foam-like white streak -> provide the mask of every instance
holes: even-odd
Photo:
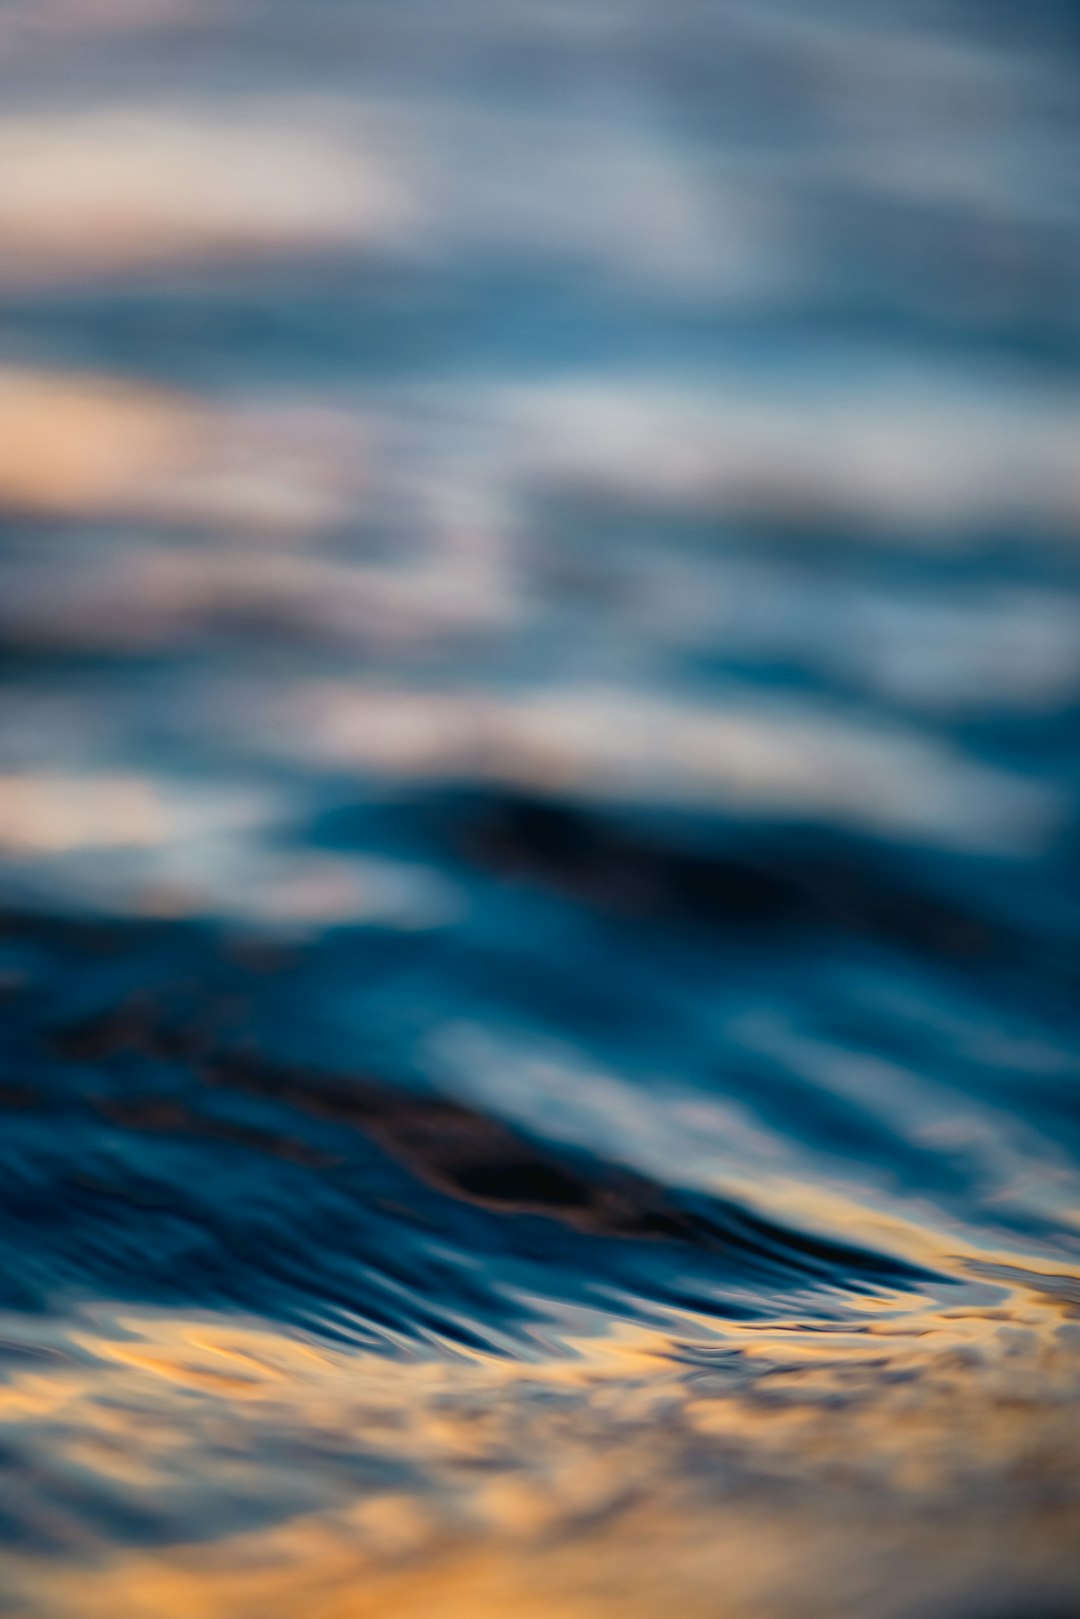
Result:
[[[516,429],[516,452],[522,477],[593,488],[624,501],[654,500],[698,509],[788,517],[796,522],[869,521],[891,529],[953,530],[987,524],[997,529],[1026,521],[1074,534],[1080,524],[1080,402],[1018,395],[974,395],[961,390],[879,385],[768,395],[759,390],[702,393],[665,386],[663,380],[581,378],[507,389],[499,407]]]

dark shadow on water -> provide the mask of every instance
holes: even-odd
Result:
[[[170,926],[68,926],[62,921],[13,919],[7,931],[35,959],[6,1019],[0,1197],[4,1307],[48,1311],[93,1293],[208,1307],[225,1303],[363,1338],[435,1333],[466,1344],[505,1343],[528,1320],[523,1295],[607,1307],[644,1318],[677,1304],[729,1318],[765,1318],[796,1298],[827,1316],[843,1309],[845,1296],[915,1283],[920,1273],[890,1257],[786,1228],[721,1198],[665,1188],[587,1151],[547,1146],[472,1107],[411,1082],[403,1086],[376,1074],[331,1072],[317,1056],[307,1067],[282,1063],[259,1039],[265,1011],[289,999],[291,972],[224,956],[206,930]],[[71,1015],[57,986],[78,979]]]

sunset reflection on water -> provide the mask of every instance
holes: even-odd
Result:
[[[124,1317],[69,1334],[69,1366],[23,1373],[7,1388],[0,1418],[11,1436],[33,1434],[40,1472],[90,1478],[117,1518],[162,1501],[190,1525],[188,1544],[93,1558],[76,1572],[24,1560],[25,1610],[163,1617],[323,1614],[651,1613],[666,1599],[699,1614],[724,1613],[857,1613],[889,1583],[885,1612],[938,1611],[943,1601],[1023,1602],[1028,1580],[1067,1591],[1074,1573],[1077,1301],[1054,1301],[1030,1275],[982,1307],[889,1311],[878,1321],[822,1337],[793,1323],[765,1332],[707,1328],[690,1340],[626,1328],[606,1337],[567,1336],[560,1357],[375,1360],[224,1318]],[[221,1530],[219,1512],[255,1524]]]

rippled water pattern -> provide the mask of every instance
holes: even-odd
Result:
[[[868,0],[4,0],[0,22],[0,1609],[6,1619],[1068,1619],[1080,1614],[1080,840],[1080,35],[1075,8],[1048,0]]]

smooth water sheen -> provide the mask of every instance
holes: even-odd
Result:
[[[1064,1619],[1080,1613],[1080,99],[1080,35],[1067,5],[564,0],[7,0],[0,11],[0,1005],[0,1611],[9,1619]]]

